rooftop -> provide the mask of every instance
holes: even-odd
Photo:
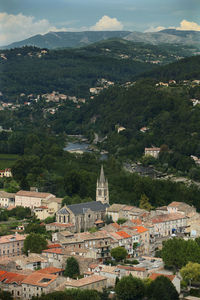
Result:
[[[47,274],[43,274],[37,271],[35,272],[34,272],[25,278],[22,282],[22,284],[34,285],[35,286],[46,287],[50,284],[57,279],[58,275]]]
[[[17,192],[16,195],[17,196],[33,197],[40,198],[46,198],[50,196],[54,197],[54,195],[50,193],[46,193],[31,191],[27,191],[21,190]]]
[[[168,214],[165,214],[154,217],[151,219],[152,223],[160,223],[170,221],[181,219],[183,219],[186,217],[183,214],[179,213],[172,213]]]
[[[148,231],[148,229],[142,226],[136,226],[132,227],[132,228],[137,230],[139,232],[137,233],[142,233]]]
[[[95,275],[90,275],[92,276],[85,277],[78,280],[72,280],[65,283],[67,285],[75,287],[80,287],[94,283],[99,281],[106,280],[107,280],[107,278],[103,276]]]
[[[170,279],[170,281],[174,281],[173,280],[176,276],[175,275],[171,275],[159,273],[150,273],[152,274],[148,277],[151,278],[153,280],[155,280],[157,277],[162,276],[166,277]]]
[[[130,238],[131,236],[127,233],[124,231],[119,231],[115,233],[118,234],[120,237],[125,238]]]
[[[55,274],[61,272],[65,271],[64,270],[64,269],[53,267],[47,267],[43,269],[41,269],[37,271],[36,272],[44,274]]]
[[[0,244],[9,243],[15,241],[21,241],[25,240],[26,236],[27,235],[15,234],[11,234],[13,235],[9,235],[1,236],[0,239]]]

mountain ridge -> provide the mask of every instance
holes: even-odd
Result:
[[[135,42],[139,42],[148,43],[155,45],[164,44],[180,44],[193,45],[199,49],[200,49],[200,32],[196,31],[187,31],[172,29],[166,29],[156,32],[144,32],[130,31],[94,31],[72,32],[66,32],[62,31],[58,32],[49,32],[45,34],[38,34],[29,38],[0,47],[2,49],[8,49],[26,46],[35,46],[41,48],[55,49],[59,48],[78,47],[85,46],[99,41],[104,40],[111,38],[121,38]]]

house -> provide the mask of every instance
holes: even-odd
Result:
[[[31,209],[35,209],[33,208],[42,206],[42,200],[47,200],[53,197],[55,197],[56,196],[50,193],[46,193],[34,191],[29,191],[19,190],[15,195],[15,205],[18,206],[28,207]]]
[[[15,205],[15,194],[13,193],[9,193],[4,191],[0,191],[0,207],[2,207],[7,208]]]
[[[108,207],[106,211],[108,216],[112,218],[113,222],[117,222],[117,221],[120,217],[120,213],[123,208],[124,206],[125,208],[125,205],[119,204],[113,204],[109,207]]]
[[[122,131],[126,130],[126,128],[122,126],[120,126],[117,128],[117,132],[120,133]]]
[[[191,206],[183,202],[179,202],[173,201],[175,202],[171,202],[167,207],[168,212],[171,213],[181,213],[185,215],[186,216],[187,216],[192,213],[196,213],[196,208],[193,206]]]
[[[155,280],[157,277],[162,276],[167,277],[173,284],[179,294],[180,294],[180,283],[181,281],[179,277],[173,274],[159,273],[151,273],[151,275],[149,277],[150,279]]]
[[[149,254],[150,248],[150,238],[149,229],[143,226],[133,226],[132,229],[136,230],[139,235],[139,244],[137,248],[137,253],[138,251],[139,255]]]
[[[160,148],[156,147],[151,147],[153,148],[145,148],[145,156],[150,155],[148,156],[153,156],[154,158],[158,158],[160,152]]]
[[[69,288],[84,289],[94,289],[98,291],[103,291],[103,289],[107,287],[107,278],[103,276],[97,275],[92,275],[76,280],[68,279],[65,283],[65,288]]]
[[[129,276],[131,274],[132,276],[142,278],[142,279],[147,277],[148,272],[146,268],[142,267],[132,266],[126,266],[118,265],[117,268],[119,274],[119,278],[121,278],[125,276]]]
[[[15,257],[16,267],[19,270],[31,270],[33,271],[39,268],[44,268],[49,266],[49,264],[48,259],[44,256],[40,254],[33,253],[29,253],[29,255],[28,256],[24,255],[21,255],[17,257]]]
[[[16,234],[1,236],[0,239],[0,257],[4,257],[17,256],[21,255],[23,251],[24,241],[26,237],[26,235],[17,234],[16,232]]]
[[[36,271],[27,276],[26,277],[21,283],[22,287],[22,298],[25,299],[30,299],[34,296],[41,296],[44,292],[44,294],[49,293],[54,291],[56,287],[59,283],[58,279],[58,275],[54,275],[50,274],[42,273]]]
[[[22,282],[26,277],[26,275],[11,272],[1,271],[0,272],[0,288],[11,293],[14,298],[15,299],[19,298],[20,300],[22,297]]]
[[[45,226],[47,231],[66,231],[66,230],[71,232],[74,233],[75,231],[75,225],[71,223],[60,223],[54,222],[52,223],[46,224],[46,226]]]
[[[162,237],[170,235],[176,232],[184,232],[188,224],[187,225],[188,218],[183,215],[185,214],[179,213],[170,213],[168,214],[164,214],[151,218],[151,221],[154,227],[154,235],[157,237]]]
[[[12,173],[10,168],[7,168],[3,170],[0,170],[0,177],[12,177]]]
[[[140,128],[140,132],[144,133],[149,130],[149,127],[143,126],[145,127]]]

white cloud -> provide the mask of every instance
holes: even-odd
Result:
[[[68,29],[64,28],[59,29],[51,25],[48,20],[44,19],[36,21],[33,16],[26,16],[20,13],[21,14],[16,15],[4,13],[0,13],[0,45],[7,45],[13,42],[22,40],[37,34],[44,34],[50,31],[65,31]]]
[[[176,27],[167,27],[171,29],[184,30],[189,30],[200,31],[200,25],[194,22],[191,22],[186,20],[182,20],[180,23],[180,26]],[[162,26],[158,26],[156,27],[152,26],[150,27],[146,30],[144,31],[147,32],[156,32],[167,28]]]
[[[152,26],[150,27],[146,30],[143,32],[156,32],[166,29],[166,28],[162,26],[158,26],[156,27]]]
[[[122,30],[123,28],[123,24],[115,18],[111,18],[108,16],[104,15],[95,25],[90,28],[90,30],[97,31],[107,31]]]
[[[182,30],[189,30],[200,31],[200,25],[194,22],[191,22],[186,20],[182,20],[180,24],[180,27],[178,27],[175,29]]]

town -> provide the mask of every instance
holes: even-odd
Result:
[[[197,239],[200,235],[200,215],[193,206],[180,202],[172,201],[168,206],[158,207],[152,210],[145,196],[140,200],[140,208],[123,204],[109,204],[109,184],[104,174],[103,164],[96,186],[96,201],[67,205],[62,205],[62,199],[50,193],[39,192],[35,187],[29,191],[21,190],[14,194],[0,191],[0,207],[9,210],[18,207],[29,208],[36,218],[40,220],[39,226],[44,226],[43,220],[56,216],[54,221],[45,225],[47,232],[51,232],[51,238],[41,250],[36,252],[30,250],[25,251],[28,235],[23,232],[27,224],[26,219],[15,229],[13,234],[0,236],[0,287],[5,291],[9,291],[15,299],[27,299],[54,291],[62,291],[73,288],[80,289],[93,289],[101,291],[108,287],[112,295],[117,280],[130,275],[142,279],[149,278],[153,280],[162,275],[170,279],[179,295],[181,291],[181,275],[165,269],[163,259],[156,254],[162,249],[164,241],[180,238],[186,241]],[[78,264],[78,273],[66,275],[66,262],[70,263],[70,259]]]

